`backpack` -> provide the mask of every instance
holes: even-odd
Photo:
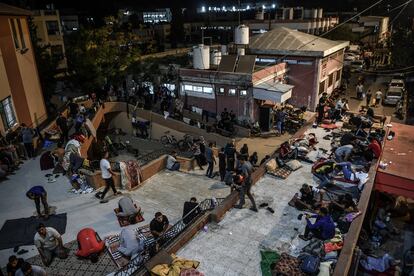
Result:
[[[319,270],[320,260],[319,258],[312,255],[306,255],[303,259],[301,265],[300,264],[300,268],[304,273],[313,274],[311,275],[317,274]]]

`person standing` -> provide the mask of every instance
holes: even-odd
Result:
[[[371,102],[372,94],[371,90],[369,89],[366,95],[366,104],[367,108],[369,107]]]
[[[43,186],[35,186],[30,189],[30,190],[26,192],[26,196],[30,199],[35,201],[35,204],[38,217],[41,217],[42,215],[40,207],[40,203],[41,201],[44,207],[44,218],[48,220],[49,212],[49,208],[47,200],[47,193]]]
[[[61,133],[61,138],[62,144],[65,142],[69,141],[68,134],[69,132],[67,122],[66,116],[65,118],[61,112],[56,120],[56,124],[58,127]]]
[[[252,204],[251,210],[255,212],[259,212],[258,211],[253,195],[251,194],[251,190],[252,182],[251,175],[253,170],[253,166],[243,157],[242,156],[240,160],[241,168],[241,173],[244,179],[242,185],[242,186],[239,191],[239,204],[235,206],[235,208],[242,209],[245,202],[245,197],[246,193],[247,195],[250,200]]]
[[[202,166],[202,154],[200,149],[200,145],[199,142],[195,142],[192,148],[193,150],[193,155],[196,160],[198,167],[199,165],[200,170],[204,170]]]
[[[212,146],[213,148],[213,143],[210,142],[208,146],[208,147],[205,148],[205,155],[208,166],[206,173],[206,176],[212,179],[213,175],[214,164],[216,164],[216,162],[213,151]]]
[[[108,160],[109,155],[108,151],[103,152],[103,157],[100,161],[100,167],[102,179],[105,181],[105,188],[100,197],[101,201],[99,202],[104,203],[108,202],[108,200],[104,200],[104,198],[106,194],[109,190],[111,188],[114,194],[115,195],[122,194],[116,190],[112,176],[114,175],[114,173],[111,168],[110,162]]]
[[[224,181],[224,179],[226,172],[226,156],[224,152],[224,148],[221,148],[219,154],[218,153],[219,163],[219,169],[220,177],[221,181]]]
[[[229,143],[227,144],[224,150],[226,157],[227,170],[232,171],[234,170],[235,158],[236,151],[235,146],[235,141],[234,139]]]
[[[363,87],[362,83],[359,83],[356,88],[357,97],[360,101],[362,98],[363,91]]]
[[[381,104],[382,95],[382,92],[380,88],[376,93],[375,96],[375,107],[379,107],[377,106]]]
[[[22,129],[21,130],[22,141],[26,150],[28,158],[34,158],[34,148],[33,141],[34,131],[30,128],[27,127],[25,123],[22,123],[21,125]]]

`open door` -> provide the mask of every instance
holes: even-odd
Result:
[[[259,123],[261,130],[265,132],[269,131],[270,125],[270,108],[266,107],[260,107],[259,119]]]

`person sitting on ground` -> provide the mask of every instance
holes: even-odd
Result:
[[[20,269],[22,266],[24,262],[25,261],[21,258],[17,258],[15,255],[11,255],[9,258],[9,262],[7,264],[7,276],[15,276],[16,271]]]
[[[354,143],[357,138],[358,137],[354,136],[356,135],[350,132],[346,132],[348,133],[343,134],[341,138],[340,139],[340,145],[342,146],[351,144],[355,144]]]
[[[43,186],[35,186],[30,189],[30,190],[26,192],[26,196],[30,199],[35,201],[35,203],[37,214],[38,217],[42,217],[42,215],[40,207],[40,202],[42,202],[44,209],[44,215],[43,215],[45,219],[48,219],[49,215],[49,206],[47,200],[47,193]]]
[[[322,205],[323,196],[325,192],[325,190],[321,189],[319,189],[310,185],[304,184],[303,184],[300,190],[299,189],[300,193],[295,194],[294,199],[295,207],[299,209],[305,209],[312,210]],[[318,197],[318,200],[316,200],[316,197]]]
[[[126,217],[128,218],[130,222],[135,223],[135,218],[138,213],[140,213],[141,209],[136,207],[133,201],[130,197],[126,196],[123,196],[118,202],[119,211],[116,215],[119,217]]]
[[[175,151],[172,151],[170,155],[168,155],[167,160],[167,164],[166,166],[168,170],[174,171],[178,171],[180,168],[180,163],[176,160],[177,154]]]
[[[350,144],[348,145],[346,145],[338,147],[334,152],[336,161],[341,162],[348,161],[351,155],[354,148],[354,146]]]
[[[168,230],[169,226],[169,221],[167,217],[160,212],[156,212],[155,215],[154,219],[151,221],[150,225],[150,229],[151,233],[155,239],[159,238],[160,237]]]
[[[190,223],[193,219],[197,217],[197,216],[201,211],[200,207],[198,205],[200,204],[196,201],[198,200],[194,197],[193,197],[189,200],[191,201],[187,201],[184,203],[183,212],[182,219],[183,217],[183,222],[186,224]]]
[[[260,162],[260,165],[264,164],[266,161],[270,159],[270,155],[266,155]]]
[[[258,161],[258,156],[257,152],[253,152],[253,153],[249,158],[249,162],[254,166],[256,166]]]
[[[34,276],[47,276],[47,274],[45,270],[39,266],[35,265],[32,265],[27,262],[24,262],[20,268],[16,271],[15,276],[29,276],[27,275]]]
[[[335,222],[342,215],[345,213],[356,212],[358,211],[356,204],[350,194],[345,194],[343,195],[339,195],[337,199],[335,200],[330,201],[329,206],[329,210]]]
[[[381,153],[381,146],[380,144],[374,137],[370,136],[368,138],[369,144],[367,148],[368,150],[372,151],[374,157],[377,159],[380,157]]]
[[[299,239],[300,238],[306,241],[310,239],[311,232],[313,237],[323,240],[328,240],[332,239],[335,235],[335,226],[334,222],[329,214],[328,209],[322,206],[318,211],[318,215],[312,215],[306,214],[306,226],[305,231],[303,235],[299,235]],[[311,223],[310,218],[316,218],[315,223]]]
[[[44,224],[40,223],[37,228],[37,232],[34,237],[34,243],[38,250],[41,257],[42,261],[45,266],[49,266],[52,262],[54,255],[61,259],[66,259],[68,256],[68,249],[64,247],[61,235],[59,234],[57,230],[51,227],[46,227]]]
[[[291,147],[289,143],[289,142],[285,141],[280,147],[279,152],[279,156],[282,160],[286,160],[297,159],[298,155],[298,150],[297,148],[293,149]]]
[[[247,158],[249,157],[249,150],[247,144],[244,144],[240,150],[240,152],[239,152],[241,156],[245,156],[243,157]]]
[[[134,255],[141,254],[139,253],[143,252],[145,246],[144,241],[138,238],[136,233],[133,229],[123,228],[120,234],[120,245],[118,249],[118,251],[122,253],[123,255],[132,259]]]
[[[78,250],[75,254],[76,256],[90,259],[92,263],[98,262],[99,254],[104,250],[105,246],[105,242],[101,240],[97,233],[91,228],[84,228],[77,234]]]
[[[374,223],[375,225],[378,229],[380,234],[384,237],[388,237],[392,234],[395,234],[394,235],[399,233],[398,229],[395,227],[391,220],[391,212],[390,214],[391,208],[391,204],[392,203],[386,202],[384,206],[378,209],[376,219]]]

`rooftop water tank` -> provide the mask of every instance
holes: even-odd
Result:
[[[210,57],[210,63],[213,65],[219,66],[217,65],[219,65],[221,60],[222,54],[220,51],[216,50],[215,50],[211,52]]]
[[[193,65],[194,69],[197,69],[206,70],[210,68],[210,47],[202,44],[193,47]]]
[[[249,43],[249,27],[245,25],[241,25],[235,28],[235,44],[240,45],[248,45]]]

